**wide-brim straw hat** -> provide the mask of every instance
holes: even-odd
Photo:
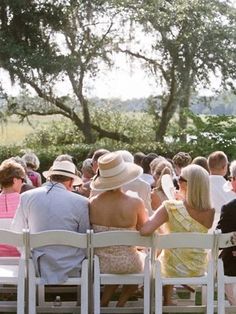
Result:
[[[107,153],[98,159],[98,171],[97,173],[91,182],[91,187],[93,190],[104,191],[115,189],[135,180],[136,178],[140,177],[144,170],[139,166],[133,163],[129,162],[125,162],[122,157],[118,152],[110,152],[112,153]]]
[[[73,185],[81,185],[82,183],[82,181],[80,177],[76,175],[76,169],[75,165],[71,162],[66,160],[62,161],[55,161],[52,166],[48,171],[45,171],[42,173],[45,178],[47,179],[51,177],[53,175],[60,175],[74,179]]]

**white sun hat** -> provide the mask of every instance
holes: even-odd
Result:
[[[80,185],[82,184],[82,180],[81,179],[76,173],[76,169],[75,164],[69,161],[65,160],[63,161],[55,161],[52,166],[48,171],[44,171],[43,174],[43,176],[47,179],[51,177],[53,175],[60,175],[74,179],[73,185]]]
[[[139,166],[131,162],[125,162],[119,152],[110,152],[112,153],[107,153],[98,159],[98,171],[91,183],[91,188],[95,190],[102,191],[110,190],[118,188],[130,182],[135,180],[136,178],[140,177],[144,170]]]

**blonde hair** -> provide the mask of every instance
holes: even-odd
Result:
[[[230,174],[231,176],[236,178],[236,160],[232,161],[229,168],[230,170]]]
[[[228,159],[226,154],[222,151],[216,151],[212,153],[208,156],[208,164],[209,170],[220,170],[226,166],[228,162]]]
[[[204,168],[198,165],[192,164],[191,164],[181,169],[181,177],[183,177],[187,182],[186,200],[190,207],[197,210],[201,211],[206,210],[212,208],[210,197],[209,174]]]

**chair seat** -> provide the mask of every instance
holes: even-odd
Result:
[[[127,281],[130,284],[143,284],[144,280],[144,276],[143,273],[137,274],[138,273],[134,274],[104,274],[100,273],[100,283],[103,284],[111,284],[109,285],[116,284],[121,284]]]
[[[16,283],[18,279],[18,272],[19,268],[18,265],[0,265],[0,282],[3,283],[5,282],[3,281],[7,279],[7,283],[12,277],[12,282]]]

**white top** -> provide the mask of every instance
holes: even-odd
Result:
[[[215,211],[215,216],[212,228],[209,231],[215,230],[217,224],[219,220],[222,206],[226,204],[235,198],[235,192],[231,191],[226,192],[223,187],[226,182],[227,182],[225,178],[223,176],[217,175],[210,175],[210,195],[213,207],[214,207]]]
[[[140,178],[146,182],[151,186],[155,183],[155,181],[152,175],[151,174],[143,173]]]
[[[148,211],[149,216],[153,214],[151,206],[151,188],[150,184],[149,184],[140,178],[138,178],[133,181],[129,183],[122,186],[122,190],[125,192],[129,191],[129,190],[137,193],[138,195],[144,202],[145,207]]]

